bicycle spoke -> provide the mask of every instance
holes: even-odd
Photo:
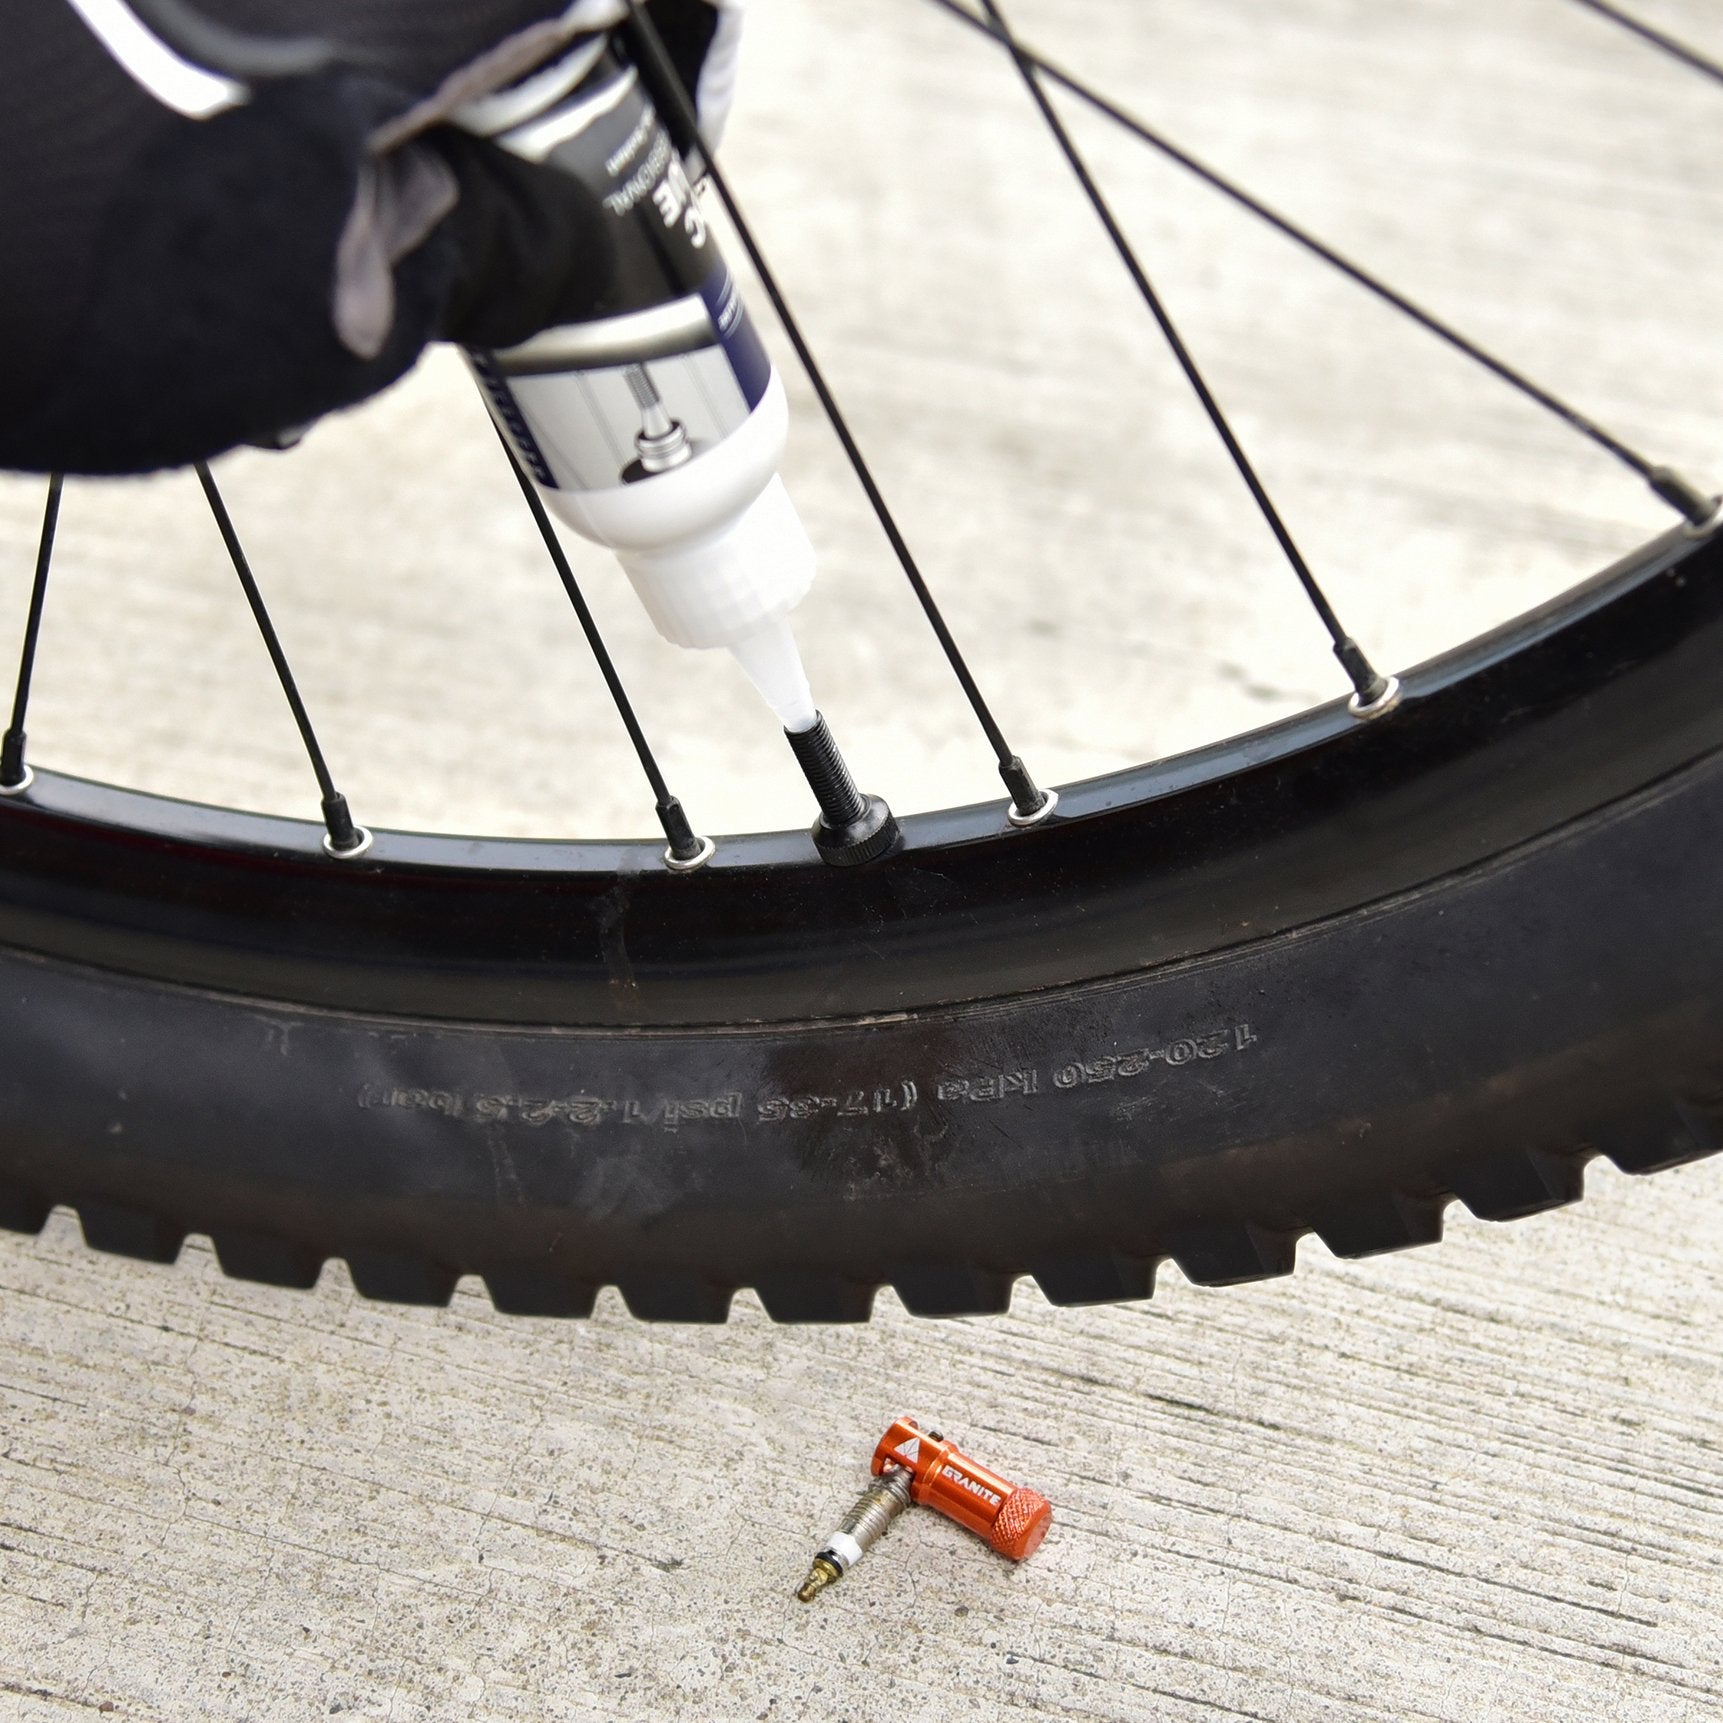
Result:
[[[1377,716],[1392,704],[1395,686],[1372,666],[1358,643],[1345,631],[1178,330],[1042,84],[1039,73],[1021,49],[996,0],[981,0],[997,37],[1007,46],[1039,111],[1234,464],[1331,639],[1334,653],[1354,686],[1353,711],[1359,715]]]
[[[29,788],[34,776],[25,759],[26,736],[25,722],[63,487],[63,475],[56,473],[50,477],[10,723],[0,743],[0,794],[15,795]]]
[[[1037,786],[1020,756],[1012,751],[959,648],[781,288],[715,156],[701,135],[695,109],[641,0],[630,0],[630,15],[626,26],[643,78],[676,143],[685,154],[698,149],[742,243],[884,533],[996,757],[999,773],[1009,792],[1013,823],[1034,824],[1051,812],[1057,798]]]
[[[666,863],[676,871],[690,871],[703,865],[716,850],[712,840],[696,835],[678,798],[671,794],[610,655],[534,483],[522,467],[506,438],[497,433],[516,479],[567,594],[654,795],[655,810],[667,840]]]
[[[1579,5],[1620,26],[1674,59],[1715,80],[1723,83],[1723,65],[1606,0],[1573,0]]]
[[[1717,519],[1719,500],[1667,465],[1654,461],[1526,375],[1183,148],[1137,116],[1032,47],[1004,36],[985,16],[978,16],[956,0],[930,0],[931,4],[1015,53],[1042,77],[1054,83],[1243,208],[1489,372],[1635,472],[1659,498],[1700,529]]]
[[[220,533],[256,621],[306,749],[319,787],[326,830],[323,847],[331,856],[355,858],[371,848],[371,832],[354,822],[345,797],[336,789],[286,657],[230,517],[207,463],[197,462],[195,470]]]

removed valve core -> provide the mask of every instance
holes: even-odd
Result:
[[[878,1541],[911,1502],[909,1479],[903,1471],[896,1471],[875,1479],[857,1500],[814,1559],[807,1576],[796,1593],[799,1602],[810,1602],[826,1587],[837,1582]]]

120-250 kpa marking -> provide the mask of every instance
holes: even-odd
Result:
[[[775,1125],[821,1117],[871,1118],[915,1112],[925,1106],[949,1107],[997,1104],[1012,1100],[1054,1099],[1078,1089],[1139,1079],[1156,1071],[1166,1072],[1243,1053],[1260,1042],[1250,1023],[1239,1022],[1129,1051],[1074,1058],[1061,1064],[927,1078],[906,1075],[864,1087],[817,1094],[744,1094],[735,1091],[700,1097],[613,1098],[588,1094],[548,1097],[367,1085],[358,1094],[359,1106],[436,1114],[477,1124],[515,1123],[535,1128],[557,1123],[588,1130],[607,1124],[675,1131],[689,1124],[735,1122]]]

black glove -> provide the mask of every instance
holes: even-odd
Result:
[[[371,52],[367,70],[329,70],[255,84],[247,102],[199,121],[169,113],[124,76],[63,0],[13,0],[25,9],[0,68],[0,467],[92,473],[133,473],[210,457],[241,442],[262,442],[377,392],[409,369],[427,341],[441,336],[500,346],[589,313],[607,288],[609,260],[597,209],[577,182],[435,121],[437,96],[493,42],[471,32],[503,22],[519,41],[565,22],[567,0],[426,0],[385,10],[395,28],[419,23],[394,54]],[[651,14],[713,127],[727,106],[740,10],[708,0],[651,0]],[[456,18],[468,27],[462,54],[441,65],[426,56],[424,24]],[[621,13],[620,0],[583,0],[572,21],[603,24]],[[289,23],[320,0],[283,0]],[[383,154],[377,144],[393,132],[405,133]]]

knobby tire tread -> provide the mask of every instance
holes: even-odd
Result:
[[[12,1063],[0,1160],[0,1225],[31,1233],[58,1202],[76,1207],[92,1248],[171,1263],[189,1231],[207,1232],[228,1275],[304,1289],[339,1255],[364,1297],[445,1305],[462,1274],[480,1274],[500,1311],[537,1316],[584,1316],[607,1283],[644,1319],[719,1323],[743,1285],[780,1321],[864,1321],[880,1284],[926,1317],[1002,1311],[1024,1272],[1057,1304],[1147,1297],[1162,1259],[1201,1285],[1231,1285],[1289,1273],[1306,1232],[1348,1257],[1435,1242],[1451,1199],[1485,1219],[1510,1220],[1577,1200],[1590,1157],[1642,1174],[1711,1154],[1723,1140],[1723,918],[1714,915],[1723,838],[1723,755],[1713,755],[1508,856],[1321,924],[1143,975],[873,1024],[736,1031],[726,1036],[577,1035],[357,1018],[152,984],[30,956],[0,962]],[[514,1099],[512,1120],[457,1087],[477,1070],[524,1085],[546,1070],[578,1067],[581,1095],[628,1066],[628,1083],[744,1084],[722,1117],[616,1119],[611,1153],[577,1106],[539,1092]],[[812,1110],[798,1131],[767,1091],[810,1084],[836,1057],[853,1060],[863,1107],[914,1057],[918,1100],[846,1119],[841,1102]],[[341,1140],[339,1125],[384,1122],[388,1153]],[[172,1048],[181,1061],[156,1094],[145,1092]],[[427,1048],[452,1088],[423,1086]]]

